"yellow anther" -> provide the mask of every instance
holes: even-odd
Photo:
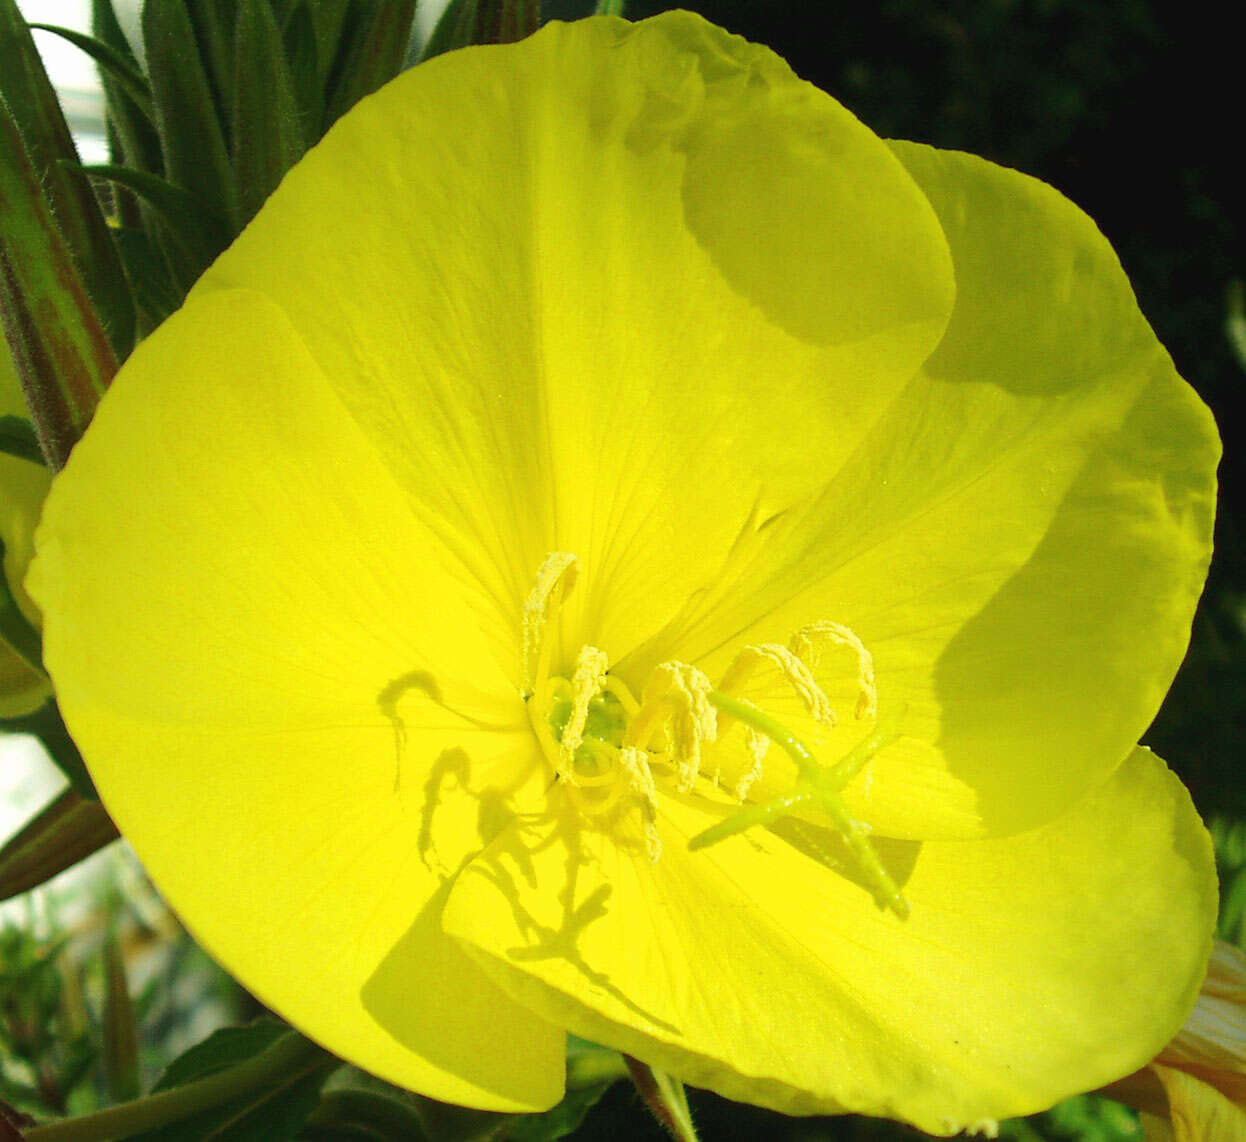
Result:
[[[857,719],[877,718],[878,697],[873,656],[855,632],[845,625],[825,620],[804,626],[793,637],[790,644],[791,652],[808,665],[811,670],[818,667],[822,645],[828,643],[849,648],[855,652],[857,659],[857,678],[859,694],[856,712]]]
[[[816,681],[808,665],[793,650],[774,643],[747,646],[739,652],[720,683],[719,689],[726,694],[735,693],[761,666],[769,664],[777,668],[800,699],[814,720],[829,727],[834,727],[837,719],[828,697]]]
[[[574,766],[576,754],[583,742],[590,703],[603,688],[609,663],[607,655],[597,648],[585,645],[580,650],[570,684],[572,708],[561,737],[559,748],[559,774],[573,784],[577,783]]]
[[[647,853],[651,862],[656,863],[661,856],[662,844],[656,823],[657,811],[657,792],[646,751],[630,747],[623,747],[618,755],[620,768],[627,777],[629,788],[639,798],[644,825],[644,831]]]
[[[771,744],[770,739],[763,733],[752,727],[747,727],[746,738],[746,745],[753,762],[752,766],[738,781],[733,791],[736,798],[742,802],[746,799],[753,785],[762,777],[764,770],[764,760]]]
[[[572,553],[554,552],[547,555],[538,572],[537,579],[523,606],[523,695],[526,700],[538,689],[547,675],[551,651],[551,641],[546,636],[546,628],[550,619],[571,591],[578,575],[578,558]]]
[[[658,729],[664,729],[667,737],[667,751],[676,768],[678,790],[685,793],[693,788],[700,771],[704,744],[715,741],[717,734],[717,715],[708,698],[713,688],[708,678],[696,667],[677,662],[666,662],[655,667],[645,687],[640,709],[632,721],[624,744],[641,750],[645,749]]]

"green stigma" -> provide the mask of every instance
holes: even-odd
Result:
[[[819,764],[809,748],[788,729],[756,705],[713,689],[707,697],[715,708],[766,736],[787,752],[797,766],[799,776],[791,791],[777,798],[747,806],[688,840],[688,847],[695,852],[755,826],[765,826],[802,808],[817,808],[829,816],[860,865],[861,872],[880,905],[888,907],[902,920],[909,916],[909,907],[895,882],[882,865],[863,825],[851,817],[839,794],[872,757],[898,737],[902,709],[879,718],[872,733],[832,767]]]

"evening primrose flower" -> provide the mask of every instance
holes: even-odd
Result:
[[[421,65],[358,106],[290,174],[253,223],[123,369],[48,500],[29,586],[46,613],[46,654],[65,716],[112,815],[196,936],[257,995],[317,1041],[386,1079],[455,1103],[536,1111],[561,1097],[566,1030],[726,1095],[795,1113],[861,1111],[948,1133],[1041,1108],[1139,1068],[1171,1038],[1193,1003],[1208,955],[1216,895],[1209,841],[1183,789],[1154,755],[1135,748],[1181,660],[1209,555],[1218,446],[1213,424],[1143,320],[1116,259],[1089,219],[1044,184],[972,157],[878,138],[774,56],[682,12],[632,25],[612,18],[551,25],[520,45],[466,49]]]

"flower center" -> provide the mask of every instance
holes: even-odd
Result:
[[[582,645],[569,676],[551,674],[552,641],[547,629],[575,583],[579,563],[573,554],[559,552],[546,556],[524,608],[524,696],[532,728],[551,767],[578,812],[586,819],[623,836],[637,825],[650,861],[661,858],[658,790],[692,793],[703,780],[719,787],[719,772],[706,753],[737,721],[743,727],[752,764],[731,790],[740,807],[689,841],[689,849],[700,850],[754,826],[765,826],[793,813],[813,811],[828,819],[842,835],[878,903],[905,919],[909,907],[877,856],[866,825],[850,817],[839,793],[878,753],[898,737],[899,712],[880,718],[872,655],[853,631],[825,619],[801,628],[786,647],[775,643],[747,646],[739,652],[716,688],[698,667],[675,661],[661,663],[650,672],[639,701],[620,679],[610,674],[608,656],[595,646]],[[855,718],[873,722],[871,731],[833,766],[823,766],[799,737],[765,710],[738,695],[741,688],[760,671],[777,671],[814,721],[833,728],[838,718],[813,672],[826,645],[847,649],[856,656],[858,692]],[[770,745],[779,745],[795,764],[798,778],[783,796],[750,802],[748,793],[762,776]]]

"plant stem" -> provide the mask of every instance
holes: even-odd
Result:
[[[682,1083],[668,1075],[626,1054],[624,1059],[636,1088],[654,1115],[676,1142],[698,1142],[698,1136],[693,1125],[686,1095]]]

